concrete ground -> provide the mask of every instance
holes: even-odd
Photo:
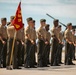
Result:
[[[21,68],[23,69],[17,70],[19,69],[11,70],[7,70],[4,68],[0,68],[0,75],[43,75],[41,74],[46,75],[76,75],[76,65],[67,65],[62,64],[61,66],[53,66],[41,68],[31,68],[27,69],[23,67]],[[63,52],[62,59],[62,63],[64,60],[64,54]],[[76,64],[76,61],[72,61],[75,63]]]
[[[33,69],[35,68],[28,69],[22,68],[24,69],[19,70],[15,69],[17,70],[7,70],[3,68],[4,69],[0,69],[0,75],[43,75],[41,74],[46,75],[76,75],[76,65],[74,66],[66,66],[62,65],[64,66],[54,67],[50,67],[46,68],[48,67],[43,68],[39,68]]]

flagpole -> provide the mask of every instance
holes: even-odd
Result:
[[[17,31],[15,30],[13,42],[12,46],[12,50],[10,60],[10,67],[11,65],[13,56],[14,48],[16,37]]]

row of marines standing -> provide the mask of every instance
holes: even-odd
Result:
[[[74,36],[75,30],[71,31],[72,29],[72,23],[68,23],[67,25],[67,29],[65,30],[64,35],[61,33],[61,25],[57,24],[59,23],[59,19],[58,21],[57,19],[53,21],[54,26],[51,30],[51,34],[49,31],[49,26],[51,25],[47,24],[46,25],[46,21],[45,19],[41,19],[40,22],[40,27],[36,32],[35,25],[35,19],[34,21],[31,17],[27,18],[27,22],[28,26],[25,28],[24,29],[24,25],[23,23],[23,28],[18,31],[17,32],[15,43],[14,51],[12,59],[12,63],[11,65],[10,63],[10,59],[12,50],[12,46],[14,37],[15,29],[13,25],[11,23],[14,18],[14,16],[11,16],[11,18],[10,22],[6,28],[7,20],[6,18],[2,18],[1,20],[0,31],[0,67],[5,67],[8,69],[22,69],[19,67],[23,65],[21,64],[24,64],[24,67],[27,68],[34,68],[38,66],[39,67],[47,67],[50,63],[49,59],[50,51],[50,45],[51,45],[51,66],[60,66],[62,58],[62,48],[64,44],[63,42],[63,38],[65,38],[66,43],[65,44],[65,65],[74,65],[74,62],[73,64],[72,59],[75,59],[75,51],[76,41],[76,37]],[[36,62],[36,58],[35,53],[37,50],[37,64]],[[52,36],[52,44],[51,44],[50,43],[51,38]],[[36,44],[36,40],[38,39],[38,41]],[[2,65],[3,63],[3,66]],[[12,68],[11,66],[12,65]]]

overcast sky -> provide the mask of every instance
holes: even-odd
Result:
[[[34,17],[32,18],[36,20],[36,28],[38,28],[40,24],[39,21],[41,18],[45,18],[46,19],[48,24],[50,24],[50,29],[53,25],[53,20],[46,15],[46,13],[48,13],[54,17],[60,20],[62,23],[67,24],[68,22],[72,22],[73,25],[76,25],[76,0],[21,0],[22,3],[22,7],[21,5],[22,11],[23,21],[25,24],[25,26],[27,26],[26,19],[28,17]],[[10,17],[11,15],[15,15],[16,10],[18,5],[20,1],[20,0],[0,0],[0,18],[3,17],[7,17],[7,20],[10,21]],[[64,31],[65,28],[66,27],[62,27]]]

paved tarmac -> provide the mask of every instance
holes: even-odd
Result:
[[[60,66],[53,66],[41,68],[31,68],[27,69],[23,67],[21,67],[23,68],[19,70],[17,69],[11,70],[7,70],[4,68],[0,68],[0,75],[43,75],[41,74],[46,75],[76,75],[76,65],[65,65],[63,64]],[[64,59],[64,52],[62,56],[63,57],[62,60],[63,63]],[[76,64],[76,61],[76,60],[74,61],[72,61]]]
[[[23,68],[20,70],[15,69],[17,70],[6,70],[5,68],[1,69],[0,70],[0,75],[43,75],[41,74],[46,75],[76,75],[76,64],[75,66],[69,65],[71,66],[67,66],[61,65],[63,66],[55,67],[57,66],[52,67],[48,67],[47,69],[47,67],[43,68],[35,68],[27,69]]]

